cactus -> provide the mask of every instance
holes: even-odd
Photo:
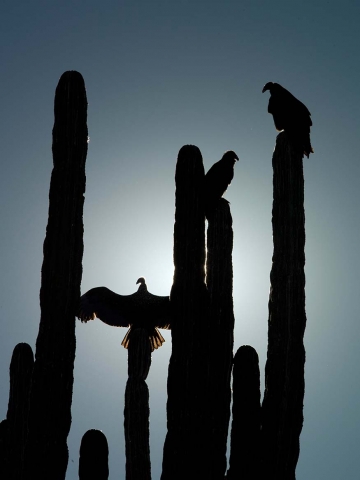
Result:
[[[299,439],[303,422],[304,373],[305,353],[303,339],[306,324],[305,301],[305,276],[304,272],[305,256],[304,252],[305,242],[304,186],[302,152],[295,150],[285,132],[278,134],[273,159],[273,185],[274,191],[272,224],[274,245],[269,306],[268,350],[265,374],[265,390],[262,408],[262,439],[264,447],[264,471],[268,477],[280,480],[294,480],[296,466],[299,454]]]
[[[148,333],[145,328],[137,328],[132,331],[131,343],[129,341],[128,354],[128,371],[129,377],[126,385],[125,396],[124,421],[126,456],[126,480],[151,480],[150,448],[149,445],[149,393],[147,385],[145,381],[149,371],[151,363],[151,346]]]
[[[109,476],[108,458],[109,454],[108,445],[106,437],[100,430],[93,429],[89,430],[83,435],[80,447],[79,462],[79,480],[107,480]]]
[[[36,344],[36,357],[33,376],[29,418],[29,433],[25,456],[24,480],[49,480],[64,480],[68,459],[67,438],[71,423],[71,410],[75,348],[75,314],[78,304],[82,271],[83,237],[83,223],[82,219],[85,185],[85,164],[88,144],[86,91],[82,76],[78,72],[70,71],[64,73],[60,79],[56,90],[54,111],[55,117],[52,146],[54,167],[52,172],[49,197],[49,216],[44,247],[40,296],[41,317],[39,331]]]
[[[231,392],[230,385],[233,354],[233,342],[234,320],[232,290],[233,292],[233,280],[232,259],[233,239],[232,220],[229,203],[223,199],[219,199],[214,215],[209,220],[207,232],[207,250],[206,277],[207,285],[210,296],[210,369],[211,395],[209,399],[211,406],[212,439],[209,460],[211,466],[212,478],[223,478],[227,464],[226,456],[228,429],[230,414]]]
[[[5,419],[0,422],[0,477],[1,479],[5,478],[9,478],[9,474],[8,455],[8,432],[7,419]]]
[[[21,479],[21,467],[23,460],[24,450],[28,427],[28,420],[30,391],[34,362],[33,352],[31,346],[26,343],[18,343],[14,349],[10,365],[10,391],[7,415],[8,435],[8,444],[9,454],[8,458],[9,472],[9,479]]]
[[[176,315],[172,327],[172,353],[169,366],[167,411],[168,415],[168,432],[165,440],[162,479],[193,478],[223,478],[226,468],[226,447],[231,395],[230,390],[230,380],[232,357],[234,320],[232,298],[232,246],[233,242],[232,221],[228,202],[220,200],[208,226],[207,287],[205,283],[205,224],[202,191],[204,179],[204,171],[201,154],[198,148],[193,146],[183,146],[179,153],[176,171],[176,205],[174,235],[174,281],[170,298]]]
[[[200,151],[196,146],[186,145],[180,149],[177,162],[175,178],[176,184],[176,203],[174,233],[174,278],[170,298],[175,316],[172,326],[172,352],[169,364],[168,380],[167,425],[168,429],[165,441],[163,463],[162,480],[188,478],[191,471],[196,478],[210,478],[210,469],[208,462],[211,445],[211,434],[209,398],[209,296],[205,283],[205,217],[201,194],[204,180],[204,169]]]
[[[0,477],[9,480],[19,480],[21,477],[25,443],[28,429],[29,398],[34,361],[34,357],[31,347],[26,343],[19,343],[14,348],[10,365],[10,390],[7,415],[7,418],[0,423]]]
[[[260,433],[260,382],[259,361],[257,353],[253,347],[245,345],[238,349],[234,357],[233,368],[233,399],[232,416],[231,445],[229,463],[229,468],[226,479],[233,480],[239,479],[248,480],[255,480],[259,479],[259,470],[261,458]]]

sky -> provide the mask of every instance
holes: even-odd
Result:
[[[234,351],[246,343],[258,350],[263,390],[267,343],[267,308],[272,251],[272,156],[276,135],[272,117],[267,113],[268,93],[260,93],[265,83],[275,81],[287,88],[309,108],[313,121],[311,137],[315,153],[304,160],[306,229],[306,309],[307,313],[304,418],[296,480],[357,480],[359,476],[360,319],[359,286],[360,122],[359,1],[318,1],[161,0],[15,1],[3,0],[0,7],[1,161],[0,193],[1,213],[0,419],[6,417],[9,387],[9,367],[13,349],[18,342],[28,342],[34,350],[40,319],[39,295],[52,161],[51,152],[54,92],[61,74],[69,69],[81,72],[87,88],[89,145],[86,167],[87,178],[84,211],[84,244],[82,292],[101,285],[123,295],[137,291],[136,279],[145,275],[150,293],[169,295],[173,273],[174,175],[178,150],[187,143],[200,147],[206,171],[229,148],[239,155],[234,179],[224,197],[231,202],[234,236],[233,248],[235,333]],[[127,378],[127,351],[120,345],[126,329],[115,329],[97,321],[76,325],[77,340],[71,430],[68,438],[69,462],[66,480],[76,480],[81,436],[90,428],[102,429],[109,442],[110,480],[125,478],[123,415],[125,386]],[[166,378],[171,349],[171,333],[164,331],[165,345],[154,353],[147,382],[150,390],[150,443],[153,480],[160,479],[163,444],[166,432]]]

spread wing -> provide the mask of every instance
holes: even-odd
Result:
[[[130,326],[131,311],[133,303],[132,295],[125,296],[119,295],[104,287],[98,287],[90,290],[81,296],[79,309],[77,316],[83,323],[93,319],[98,318],[108,325],[122,327],[126,327]]]
[[[145,326],[143,327],[152,326],[165,329],[170,329],[172,315],[169,297],[156,296],[146,291],[124,296],[115,293],[105,287],[98,287],[90,290],[81,296],[79,310],[77,316],[81,321],[86,322],[92,320],[96,317],[110,326],[125,327],[132,325]]]

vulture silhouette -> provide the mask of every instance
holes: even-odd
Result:
[[[312,125],[311,115],[306,106],[295,97],[287,90],[278,83],[268,82],[263,88],[262,92],[269,90],[270,94],[268,108],[268,112],[272,114],[275,126],[278,131],[284,131],[288,133],[289,137],[297,148],[303,149],[303,153],[308,157],[314,151],[311,145],[310,136],[310,128]]]
[[[234,177],[234,165],[239,159],[235,152],[231,150],[225,152],[222,158],[211,167],[205,175],[204,184],[204,190],[203,195],[204,199],[205,215],[209,219],[215,210],[217,202],[224,194]]]
[[[94,288],[88,291],[80,297],[80,301],[79,310],[76,316],[83,322],[96,319],[96,317],[108,325],[118,327],[130,327],[125,336],[121,344],[127,349],[131,340],[131,333],[136,328],[144,328],[147,330],[151,347],[151,352],[161,346],[165,341],[158,328],[170,329],[171,319],[171,315],[170,300],[168,296],[157,296],[152,294],[148,291],[144,276],[140,277],[135,284],[140,284],[137,292],[130,295],[121,295],[117,294],[105,287],[100,287]]]

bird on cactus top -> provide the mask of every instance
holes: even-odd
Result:
[[[305,105],[301,102],[288,91],[278,83],[268,82],[263,88],[262,92],[269,90],[270,94],[268,108],[268,112],[272,114],[275,126],[278,131],[284,130],[288,135],[295,147],[301,149],[304,154],[309,157],[310,153],[314,153],[310,139],[310,128],[312,125],[311,114]]]
[[[146,328],[151,346],[151,352],[161,346],[165,341],[158,328],[170,329],[171,319],[171,315],[170,300],[168,296],[157,296],[150,293],[147,288],[146,282],[144,277],[140,277],[135,284],[140,284],[137,291],[130,295],[121,295],[117,294],[105,287],[97,287],[90,290],[81,296],[80,301],[79,310],[76,316],[83,322],[87,322],[96,318],[96,317],[108,325],[118,327],[130,327],[125,336],[121,344],[127,349],[131,341],[131,335],[135,328]]]
[[[218,201],[223,195],[232,181],[234,176],[234,164],[240,159],[235,152],[231,150],[225,152],[221,159],[212,166],[205,175],[203,197],[204,201],[205,213],[207,219],[211,218],[215,210]]]

